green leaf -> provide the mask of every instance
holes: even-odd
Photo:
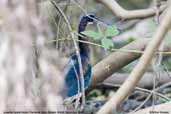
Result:
[[[114,25],[112,26],[108,26],[105,34],[107,36],[105,37],[110,37],[115,36],[120,33],[118,32],[120,31],[118,31],[116,26]]]
[[[171,45],[171,37],[168,35],[166,35],[164,39],[164,44],[169,45]]]
[[[96,40],[98,40],[102,38],[102,35],[99,33],[89,30],[81,32],[83,34],[89,37],[91,37],[95,39]]]
[[[114,45],[111,39],[103,38],[101,41],[101,43],[105,49],[109,49],[109,48],[114,46]]]
[[[157,27],[156,23],[151,19],[149,21],[149,25],[152,30],[155,31],[156,31]]]

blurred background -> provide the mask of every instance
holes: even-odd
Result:
[[[64,79],[62,71],[69,60],[71,54],[75,52],[75,48],[68,28],[63,18],[49,0],[1,0],[0,3],[0,76],[0,113],[7,111],[16,111],[45,110],[65,110],[63,103],[63,97],[61,93],[64,86]],[[114,45],[112,48],[118,49],[136,40],[143,39],[150,39],[155,32],[157,26],[155,21],[155,17],[151,17],[143,19],[123,20],[118,18],[112,14],[112,12],[103,5],[92,0],[55,0],[56,4],[60,7],[70,23],[76,39],[78,38],[77,29],[81,17],[85,14],[94,13],[103,22],[98,26],[103,33],[108,25],[114,25],[119,29],[119,34],[111,38]],[[155,74],[159,77],[156,83],[160,83],[158,90],[161,94],[168,98],[164,98],[160,96],[156,96],[153,98],[151,92],[144,92],[140,89],[136,89],[124,103],[120,106],[119,111],[121,113],[129,112],[134,110],[147,99],[146,103],[140,108],[144,108],[155,104],[159,104],[165,102],[169,99],[171,99],[171,91],[169,83],[167,86],[161,87],[162,84],[168,83],[170,79],[171,61],[170,56],[161,56],[154,58],[153,61],[149,67],[145,77],[142,81],[139,87],[152,90],[153,89],[153,77],[149,82],[144,84],[150,75],[152,78]],[[132,70],[137,62],[138,60],[135,61],[127,65],[112,75],[115,83],[111,84],[106,83],[96,87],[92,90],[86,93],[86,104],[85,113],[90,114],[94,114],[115,92],[120,86]],[[118,3],[124,8],[129,10],[149,8],[155,6],[154,1],[150,0],[117,0]],[[106,50],[106,49],[94,45],[90,45],[90,62],[92,66],[96,64],[115,51],[111,49]],[[90,38],[88,42],[101,45],[100,41]],[[98,31],[98,27],[94,27],[93,25],[89,25],[87,30]],[[166,39],[163,44],[169,45],[170,40]],[[161,64],[157,67],[158,60],[162,57]],[[165,2],[165,0],[161,0],[161,4]],[[170,38],[170,31],[167,36]]]

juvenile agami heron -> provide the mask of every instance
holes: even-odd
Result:
[[[78,95],[78,94],[82,92],[81,87],[81,82],[80,75],[79,64],[78,59],[76,53],[74,53],[71,57],[71,58],[69,62],[64,69],[65,83],[66,96],[69,98],[69,97],[73,97]],[[86,43],[79,42],[79,49],[81,61],[83,70],[84,78],[84,87],[85,89],[88,88],[89,83],[91,76],[91,66],[89,62],[90,52],[88,44]],[[87,15],[84,15],[81,19],[78,28],[78,33],[81,35],[77,37],[79,38],[77,39],[84,41],[88,41],[88,37],[82,34],[81,32],[85,31],[86,28],[88,23],[91,22],[96,23],[95,15],[91,14]]]

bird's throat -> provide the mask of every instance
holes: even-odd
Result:
[[[88,37],[82,34],[81,32],[85,31],[86,27],[87,27],[87,23],[89,23],[85,20],[82,20],[79,25],[79,29],[78,32],[81,36],[78,37],[78,39],[84,41],[88,41]],[[89,48],[88,44],[83,42],[79,42],[79,44],[80,54],[84,54],[85,56],[89,57]]]

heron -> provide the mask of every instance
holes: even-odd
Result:
[[[76,53],[73,53],[69,62],[65,67],[63,72],[64,72],[65,79],[65,83],[66,97],[68,98],[72,98],[72,100],[79,96],[81,96],[81,91],[82,93],[81,86],[81,81],[80,77],[79,63],[78,58]],[[92,70],[90,63],[90,51],[89,47],[87,43],[80,42],[78,43],[80,56],[83,70],[84,80],[84,88],[87,89],[91,78],[91,74]],[[89,37],[81,33],[84,31],[85,31],[87,26],[89,22],[96,24],[96,18],[94,14],[83,15],[82,17],[79,24],[78,28],[78,32],[79,34],[78,39],[81,41],[88,41]]]

